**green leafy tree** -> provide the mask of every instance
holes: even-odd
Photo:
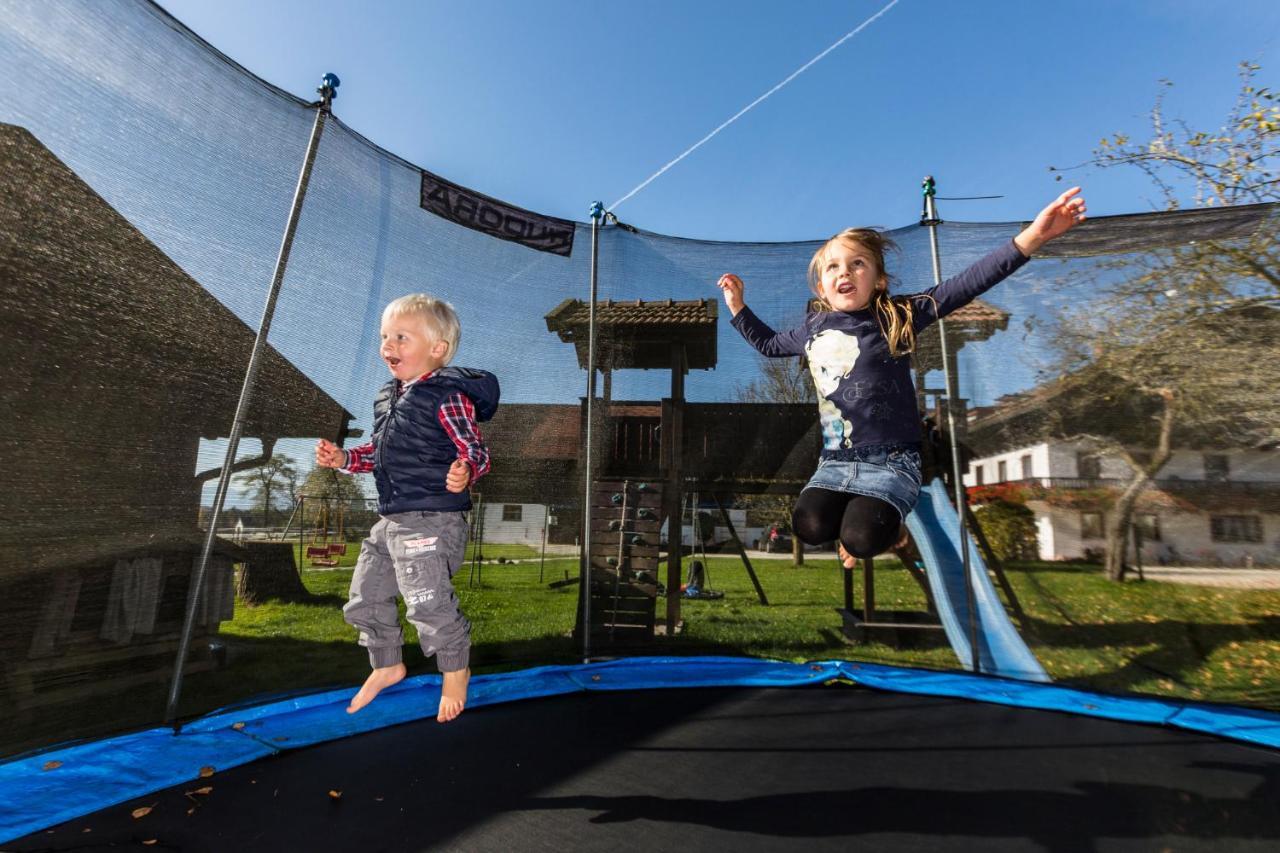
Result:
[[[1002,561],[1035,559],[1037,555],[1037,535],[1034,513],[1023,504],[997,500],[975,506],[974,515],[996,556]]]
[[[305,517],[301,522],[303,527],[320,524],[322,517],[324,525],[333,528],[337,525],[336,519],[341,518],[344,533],[351,529],[364,529],[371,526],[376,512],[366,506],[366,497],[357,478],[327,468],[316,466],[311,469],[304,480],[299,493],[305,497]]]
[[[270,526],[272,512],[280,506],[292,507],[297,491],[299,473],[294,462],[290,457],[280,454],[274,454],[266,463],[247,472],[236,476],[235,482],[242,487],[250,490],[250,497],[252,504],[261,514],[264,526]]]

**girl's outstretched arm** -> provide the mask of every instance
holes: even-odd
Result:
[[[807,336],[803,327],[778,334],[745,305],[743,297],[745,286],[738,276],[725,273],[716,284],[722,290],[726,304],[732,315],[731,323],[751,346],[767,357],[784,357],[803,354],[803,345]]]
[[[917,311],[913,323],[917,331],[965,305],[1024,265],[1034,252],[1050,240],[1061,235],[1085,219],[1085,203],[1077,186],[1065,192],[1043,209],[1031,223],[1016,236],[1012,242],[999,247],[957,275],[921,295],[929,298],[916,300]]]
[[[1077,186],[1070,188],[1045,207],[1027,227],[1015,237],[1014,241],[1018,248],[1025,256],[1030,257],[1045,243],[1063,234],[1080,222],[1085,221],[1087,208],[1083,197],[1079,195],[1081,188]]]

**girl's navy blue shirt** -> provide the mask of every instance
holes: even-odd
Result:
[[[817,312],[809,314],[801,326],[778,334],[745,306],[730,322],[751,345],[767,358],[805,355],[818,393],[824,452],[883,445],[914,445],[920,442],[920,424],[909,356],[893,357],[872,309],[849,312]],[[914,327],[917,332],[966,304],[1020,268],[1028,260],[1011,240],[942,284],[910,297],[914,303]]]

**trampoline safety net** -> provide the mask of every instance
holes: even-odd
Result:
[[[455,365],[492,371],[502,384],[501,406],[482,428],[493,470],[473,485],[467,552],[452,581],[472,627],[472,668],[491,672],[598,656],[719,654],[800,661],[840,658],[1062,682],[1095,689],[1280,709],[1280,440],[1276,214],[1268,204],[1092,220],[946,321],[947,352],[933,326],[912,355],[928,489],[900,548],[843,571],[830,544],[802,547],[790,533],[790,508],[816,465],[821,442],[812,381],[797,359],[762,360],[732,327],[714,282],[727,269],[746,279],[751,309],[779,330],[802,322],[809,299],[804,269],[820,243],[704,243],[608,221],[598,227],[594,395],[588,402],[593,224],[549,219],[470,190],[381,149],[330,115],[320,136],[222,507],[214,497],[317,108],[252,76],[149,2],[60,3],[14,0],[0,30],[0,261],[0,393],[7,422],[0,444],[0,757],[160,722],[190,612],[178,718],[236,704],[361,682],[369,664],[342,612],[361,542],[379,516],[373,478],[314,467],[319,438],[351,447],[370,441],[374,398],[389,377],[377,354],[382,307],[401,294],[425,291],[453,303],[463,328]],[[943,276],[954,274],[1017,234],[1019,223],[946,224],[937,227]],[[893,289],[912,293],[934,285],[929,229],[912,223],[891,232]],[[969,560],[961,559],[948,422],[961,455]],[[431,671],[406,623],[409,670]],[[957,389],[946,393],[943,362],[950,361]]]

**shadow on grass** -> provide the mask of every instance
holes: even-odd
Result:
[[[1275,643],[1280,636],[1280,616],[1265,616],[1241,623],[1201,622],[1173,619],[1150,621],[1063,624],[1029,617],[1025,632],[1034,639],[1033,650],[1080,650],[1094,652],[1106,649],[1122,655],[1128,648],[1136,651],[1122,665],[1097,673],[1071,678],[1070,682],[1078,686],[1104,688],[1109,691],[1137,689],[1139,685],[1149,684],[1154,676],[1170,680],[1184,687],[1204,673],[1216,651],[1242,643],[1263,640]],[[1280,690],[1275,684],[1259,690],[1247,701],[1274,707],[1280,695]],[[1090,660],[1099,660],[1097,654],[1090,654]]]

